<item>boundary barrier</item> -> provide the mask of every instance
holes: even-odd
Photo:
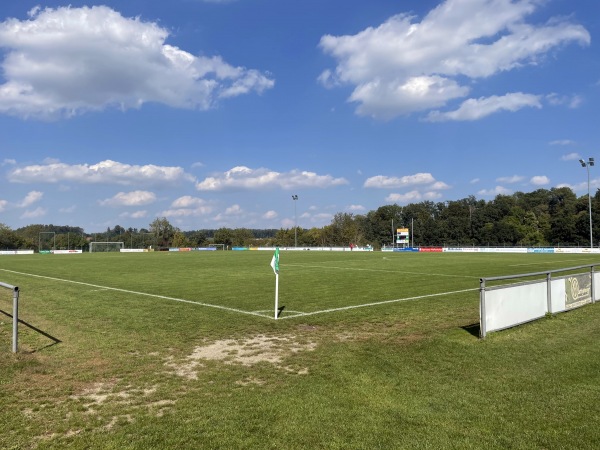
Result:
[[[594,271],[599,264],[588,265],[531,273],[504,276],[480,278],[480,337],[484,339],[488,332],[498,331],[538,319],[548,314],[556,314],[599,301],[596,297],[596,287],[600,282],[600,273]],[[490,287],[487,283],[493,281],[518,280],[525,278],[535,278],[537,279]],[[584,269],[588,271],[552,278],[555,273],[574,272]]]
[[[533,253],[556,254],[600,254],[600,248],[595,249],[585,248],[571,248],[549,247],[544,248],[532,247],[407,247],[401,248],[385,247],[380,251],[387,252],[421,252],[466,253]]]

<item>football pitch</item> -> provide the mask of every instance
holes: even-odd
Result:
[[[593,305],[478,339],[479,278],[550,270],[600,262],[595,255],[541,254],[445,254],[361,252],[280,252],[279,311],[274,311],[275,276],[270,266],[271,252],[242,252],[112,253],[69,255],[22,255],[0,257],[0,281],[20,287],[19,354],[10,353],[12,297],[8,290],[0,291],[0,346],[1,368],[0,424],[5,431],[0,438],[0,448],[360,448],[595,448],[600,436],[600,345],[600,307]]]

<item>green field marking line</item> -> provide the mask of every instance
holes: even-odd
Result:
[[[279,317],[279,320],[310,316],[320,314],[336,312],[348,310],[395,303],[407,301],[417,300],[434,297],[449,295],[468,292],[476,291],[480,288],[471,288],[469,289],[459,290],[440,293],[430,294],[399,299],[389,300],[357,305],[348,306],[304,313],[297,313],[293,315],[283,317]]]
[[[0,269],[2,271],[21,275],[45,279],[60,282],[76,284],[96,288],[103,290],[109,290],[132,294],[145,296],[162,299],[191,304],[238,313],[260,317],[266,317],[263,315],[258,313],[217,305],[201,302],[153,294],[105,286],[96,285],[94,284],[45,276],[21,272],[5,269]]]
[[[377,272],[399,273],[403,274],[418,275],[436,276],[443,277],[460,278],[475,279],[479,279],[479,277],[464,275],[442,274],[426,272],[414,272],[402,270],[378,269],[357,268],[343,267],[334,266],[326,265],[314,265],[294,263],[286,264],[284,267],[304,267],[308,268],[329,269],[356,271]]]

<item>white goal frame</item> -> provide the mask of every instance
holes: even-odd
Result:
[[[38,241],[38,252],[42,251],[51,252],[55,250],[56,248],[56,232],[39,232]],[[52,235],[51,237],[52,241],[51,242],[52,246],[50,249],[46,250],[42,250],[41,245],[42,247],[42,235]],[[46,241],[49,242],[51,241]]]
[[[214,247],[218,250],[219,247],[221,247],[221,250],[225,251],[226,249],[225,244],[212,244],[208,245],[209,249],[210,247]]]
[[[99,242],[90,242],[89,245],[89,251],[90,253],[95,252],[102,252],[113,251],[111,250],[95,250],[95,246],[102,244],[108,246],[114,245],[118,246],[116,251],[120,252],[124,247],[124,242],[103,242],[97,241]]]

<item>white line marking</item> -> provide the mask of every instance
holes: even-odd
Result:
[[[101,286],[89,283],[75,281],[21,272],[5,269],[0,269],[2,271],[20,275],[46,279],[54,281],[69,283],[99,288],[103,290],[110,290],[132,294],[139,295],[185,303],[249,315],[275,320],[273,317],[265,315],[260,311],[246,311],[234,308],[194,301],[153,294],[146,293],[117,288]],[[276,320],[283,320],[341,311],[401,302],[455,294],[480,290],[477,288],[471,288],[462,290],[431,294],[406,298],[382,301],[342,307],[310,312],[299,312],[290,310],[286,311],[288,315],[280,317]]]
[[[262,310],[258,311],[253,311],[253,312],[262,317],[273,319],[273,310]],[[300,311],[289,310],[285,310],[280,313],[285,315],[292,314],[295,316],[299,315],[304,314],[304,313]],[[279,315],[278,318],[281,318],[281,315]]]
[[[4,269],[0,269],[3,271],[21,275],[57,281],[81,285],[97,288],[104,290],[110,290],[132,294],[157,298],[179,302],[186,303],[233,312],[260,317],[266,317],[261,314],[228,307],[201,302],[175,298],[171,297],[123,289],[103,286],[88,283],[69,280],[33,274]]]
[[[479,290],[479,288],[471,288],[462,290],[418,296],[407,298],[383,301],[357,305],[335,308],[318,311],[294,314],[290,316],[280,317],[279,320],[289,319],[297,317],[302,317],[326,313],[336,312],[341,311],[360,308],[400,302],[440,296],[455,294]]]

